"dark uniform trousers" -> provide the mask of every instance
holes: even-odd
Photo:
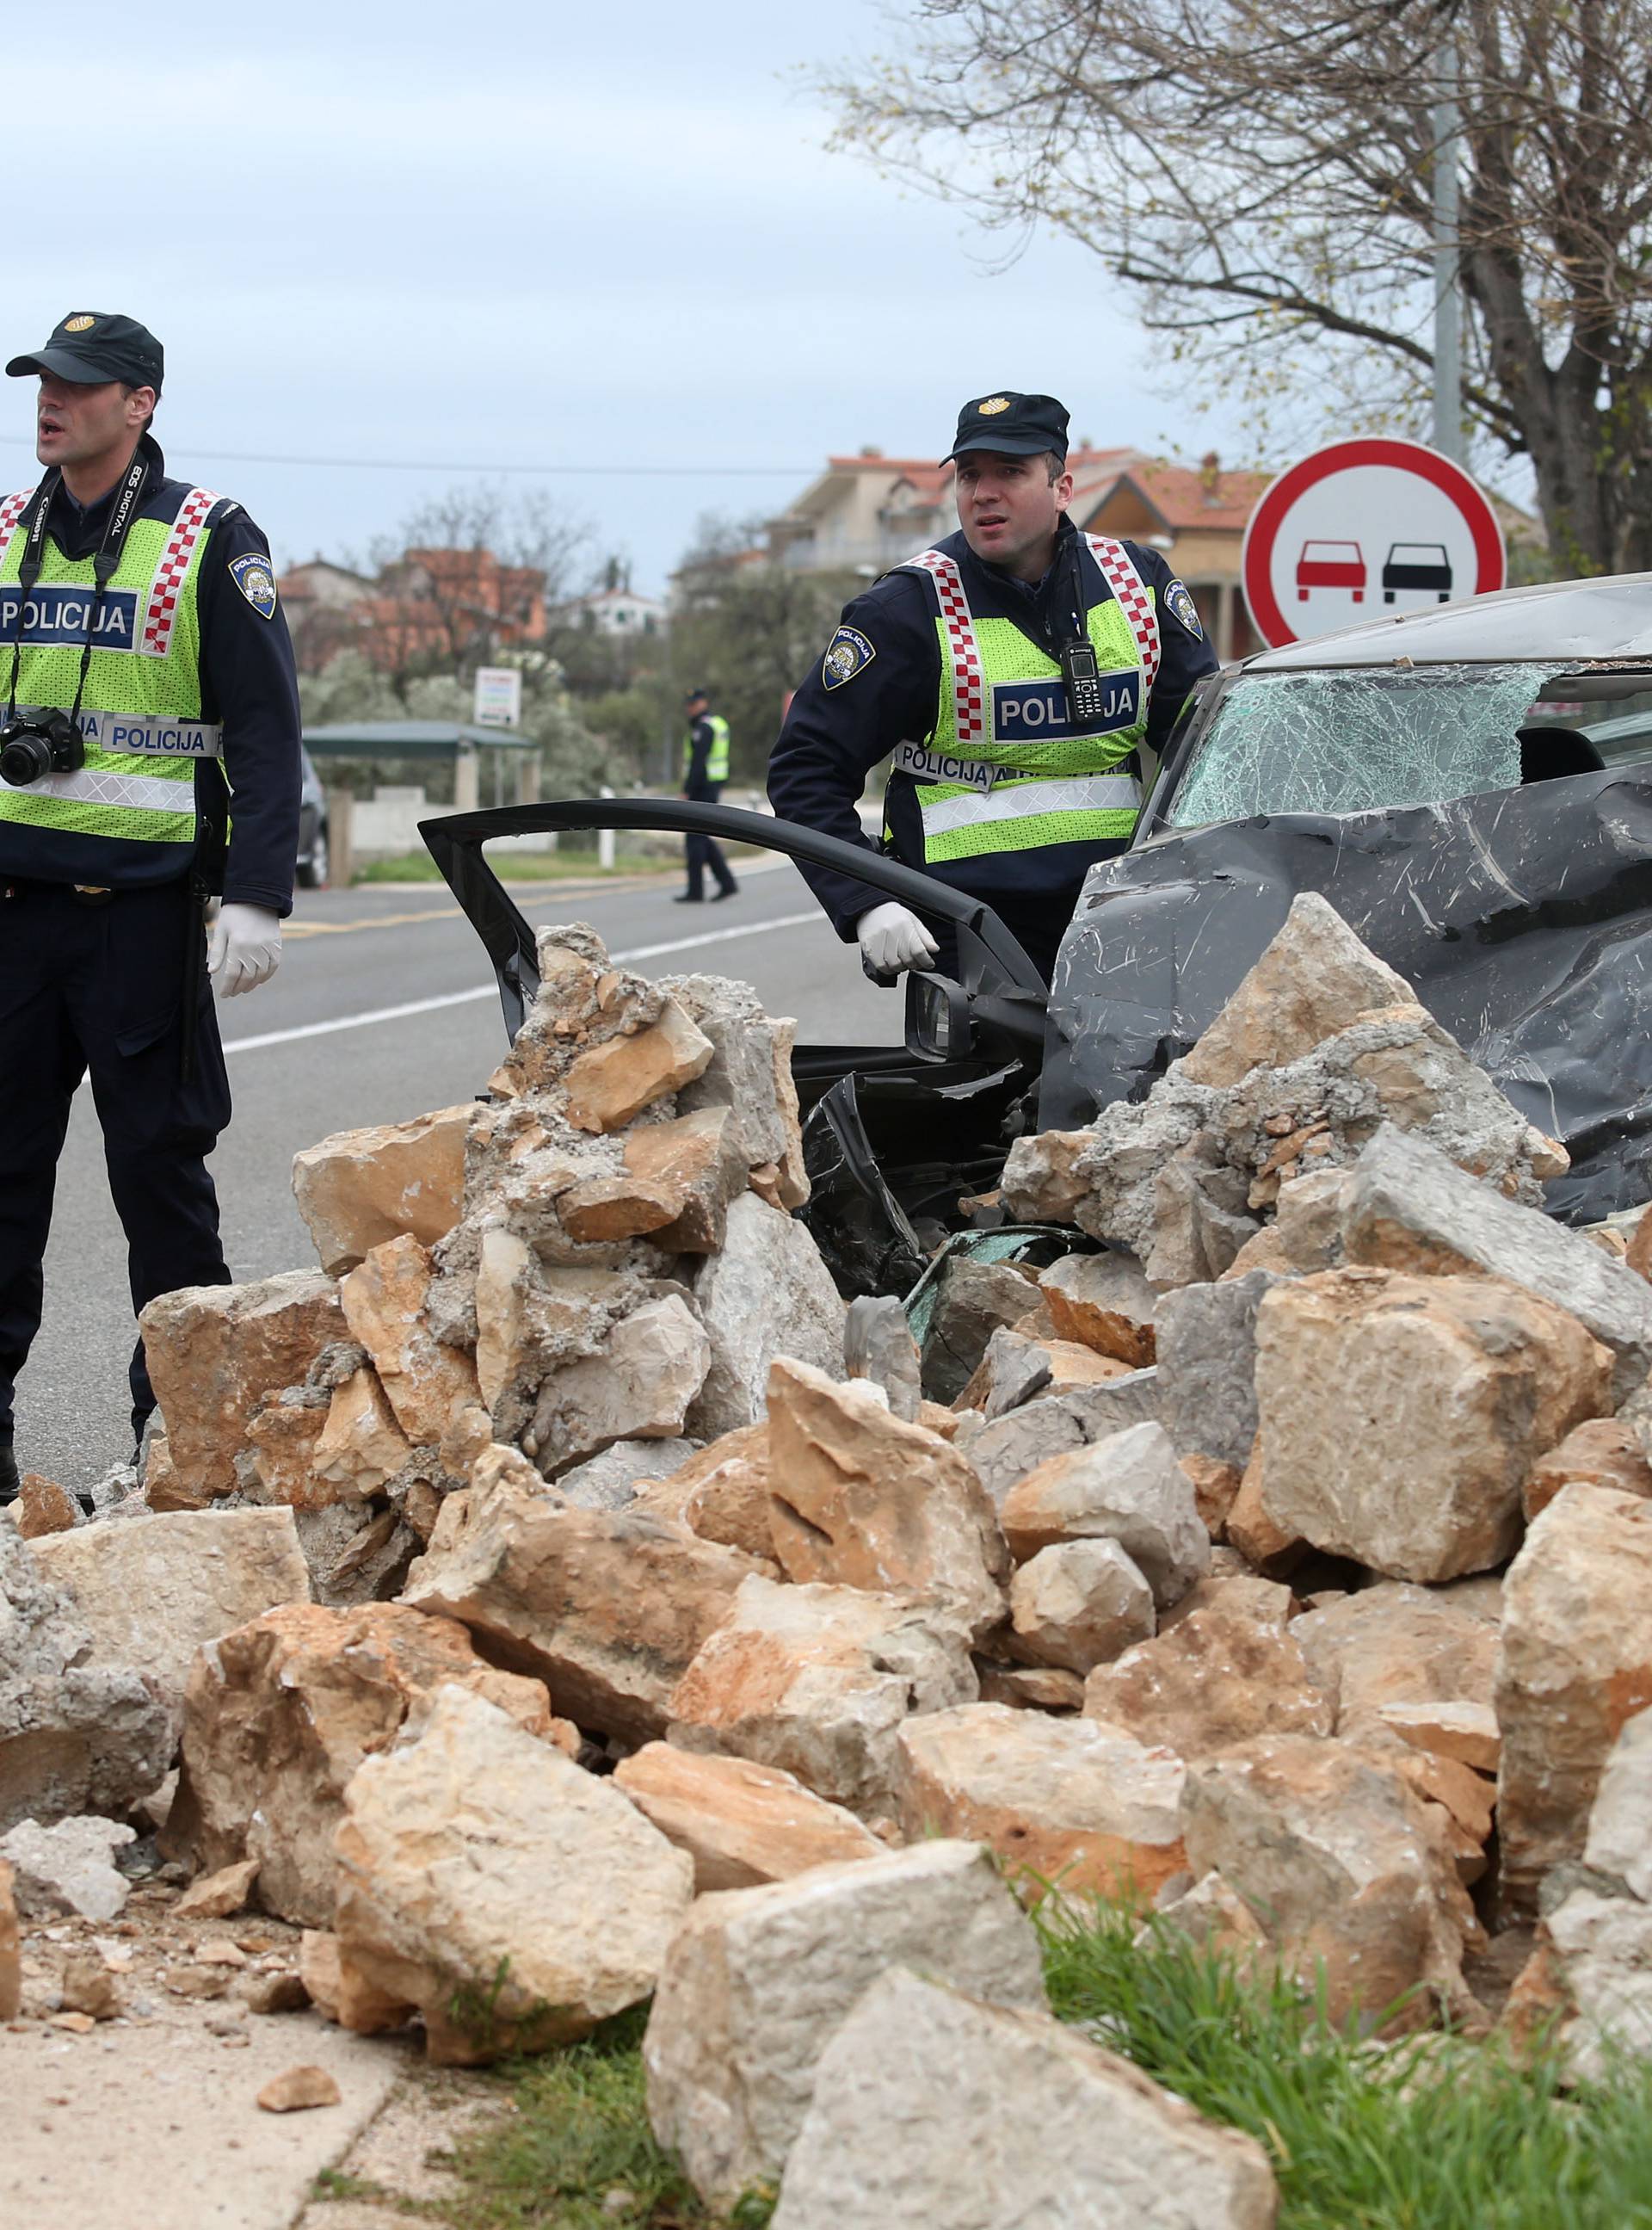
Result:
[[[128,1244],[131,1297],[134,1311],[176,1287],[230,1282],[219,1238],[217,1201],[205,1160],[231,1115],[228,1080],[203,962],[195,971],[197,1001],[193,1076],[183,1081],[182,1015],[187,938],[201,934],[184,882],[173,882],[87,902],[66,886],[12,883],[0,902],[0,1435],[10,1434],[14,1383],[42,1321],[42,1260],[51,1221],[56,1166],[65,1138],[73,1092],[88,1073],[104,1139],[110,1189]],[[139,1339],[130,1370],[135,1430],[155,1405]]]

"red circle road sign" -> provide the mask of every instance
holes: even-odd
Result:
[[[1384,437],[1345,441],[1321,448],[1287,470],[1263,493],[1247,525],[1242,558],[1243,584],[1254,625],[1269,647],[1280,648],[1368,619],[1417,610],[1501,588],[1506,573],[1502,532],[1487,497],[1467,473],[1441,454],[1417,441]]]

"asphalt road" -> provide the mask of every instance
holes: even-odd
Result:
[[[220,1008],[236,1115],[214,1159],[227,1258],[238,1281],[313,1264],[313,1250],[291,1198],[292,1155],[336,1130],[407,1118],[472,1097],[485,1083],[507,1044],[497,996],[481,947],[441,885],[299,893],[280,973],[268,985]],[[517,902],[531,921],[588,920],[614,954],[651,974],[697,971],[730,975],[753,983],[771,1014],[796,1015],[802,1041],[898,1042],[902,998],[865,983],[854,950],[838,942],[789,862],[766,861],[746,869],[736,899],[693,909],[672,904],[677,876],[616,888],[591,883],[514,886]],[[78,1096],[58,1182],[42,1328],[17,1390],[17,1460],[74,1487],[89,1483],[130,1451],[125,1370],[133,1337],[122,1235],[108,1197],[96,1119],[86,1090]]]

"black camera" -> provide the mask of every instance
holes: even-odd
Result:
[[[59,711],[46,711],[31,717],[17,714],[0,726],[0,779],[13,786],[27,785],[55,772],[71,772],[80,769],[85,764],[85,741],[78,725],[69,715]]]

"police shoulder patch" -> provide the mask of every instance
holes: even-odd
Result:
[[[1168,609],[1196,640],[1202,640],[1204,632],[1195,603],[1188,590],[1179,579],[1173,579],[1164,592],[1164,600]]]
[[[274,616],[278,603],[278,594],[270,559],[257,552],[249,552],[230,561],[228,570],[243,597],[260,616],[267,622]]]
[[[865,669],[876,655],[875,647],[861,631],[852,627],[839,626],[824,654],[821,669],[823,684],[828,691],[845,685]]]

